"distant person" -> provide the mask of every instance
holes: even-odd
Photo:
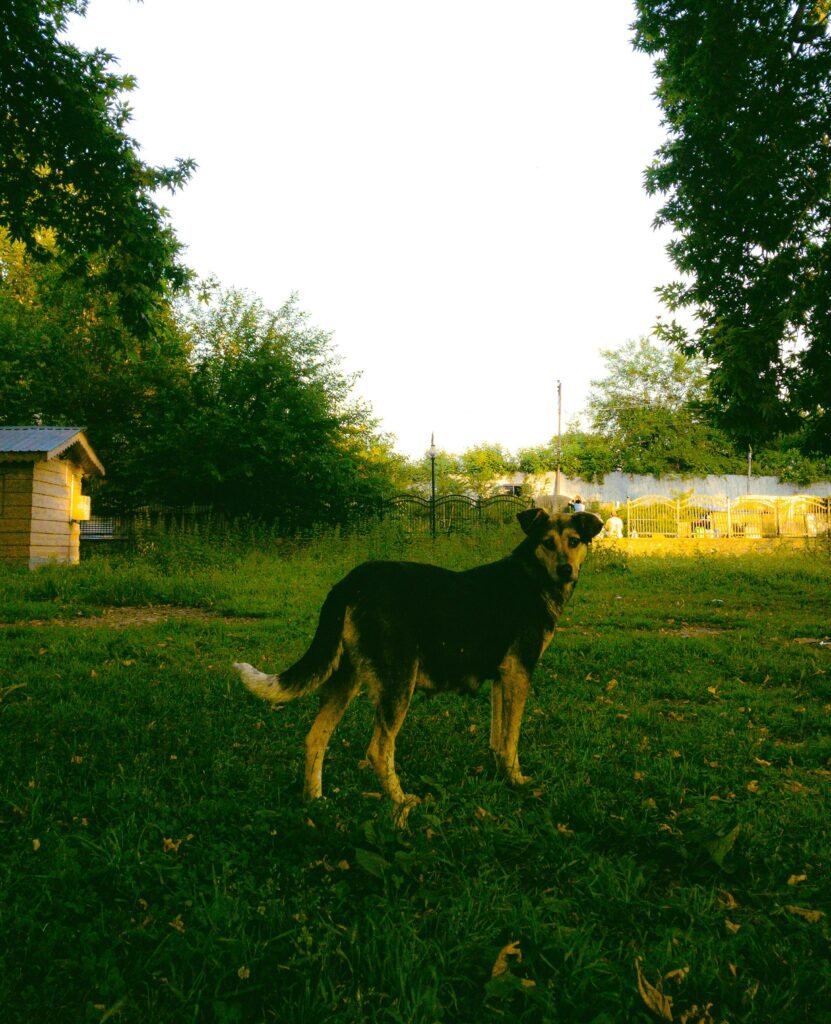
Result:
[[[617,511],[613,513],[606,522],[605,527],[606,536],[610,538],[623,538],[623,520],[617,515]]]
[[[572,505],[572,511],[576,513],[585,511],[585,505],[582,500],[581,496],[577,495],[573,500]]]

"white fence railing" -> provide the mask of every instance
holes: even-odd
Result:
[[[831,532],[831,499],[804,495],[782,497],[748,495],[732,499],[691,494],[678,498],[650,495],[626,501],[626,535],[632,537],[656,536],[686,538],[702,537],[753,538],[794,537],[813,537]]]

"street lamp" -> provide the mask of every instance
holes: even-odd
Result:
[[[431,501],[430,512],[431,534],[434,541],[436,537],[436,498],[435,475],[435,460],[438,453],[434,440],[434,434],[431,434],[431,445],[428,450],[427,454],[431,462]]]
[[[555,487],[555,495],[559,497],[561,490],[561,421],[562,399],[562,388],[561,381],[557,380],[557,457]]]

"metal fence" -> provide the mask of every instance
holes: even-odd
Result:
[[[518,512],[533,505],[532,499],[508,495],[499,495],[487,498],[477,498],[462,494],[451,494],[437,497],[434,502],[429,498],[407,494],[392,497],[382,502],[381,517],[386,521],[397,522],[413,532],[432,532],[439,534],[467,531],[480,526],[499,526],[513,522]]]
[[[360,530],[380,521],[398,524],[408,532],[443,534],[468,531],[484,526],[498,526],[512,523],[518,512],[532,505],[532,500],[511,495],[500,495],[481,499],[461,494],[441,495],[434,500],[413,494],[402,494],[365,506],[357,506],[349,512],[347,526]],[[188,530],[212,524],[216,528],[229,521],[206,506],[146,508],[118,515],[94,516],[81,524],[80,540],[89,543],[126,542],[143,529],[161,526]]]
[[[692,494],[677,499],[663,496],[646,496],[626,501],[626,535],[632,537],[676,537],[681,538],[708,537],[745,538],[812,537],[831,533],[831,499],[804,495],[781,497],[750,495],[732,499]]]

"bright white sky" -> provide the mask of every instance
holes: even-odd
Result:
[[[118,56],[121,70],[138,76],[129,130],[152,165],[192,156],[200,166],[184,192],[163,199],[194,270],[255,293],[276,308],[295,290],[316,325],[332,333],[345,370],[363,373],[358,387],[404,455],[421,456],[434,430],[438,447],[457,453],[480,442],[500,443],[510,451],[546,442],[556,431],[556,380],[563,385],[563,426],[583,409],[590,380],[604,374],[600,351],[649,332],[662,311],[653,288],[675,277],[663,248],[669,236],[650,227],[657,205],[642,190],[642,173],[662,139],[650,60],[630,47],[633,6],[628,0],[595,0],[594,4],[546,0],[144,0],[91,0],[87,18],[72,25],[70,37],[85,50],[99,45]]]

